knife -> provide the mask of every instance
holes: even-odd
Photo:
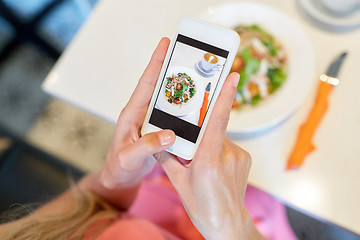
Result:
[[[314,134],[316,129],[327,110],[328,106],[328,99],[334,87],[338,85],[339,81],[337,77],[341,66],[344,60],[347,55],[347,52],[343,52],[337,57],[333,61],[328,68],[326,74],[322,74],[319,78],[320,81],[315,102],[308,116],[306,121],[302,124],[299,130],[295,146],[288,160],[286,169],[288,170],[295,169],[299,168],[302,164],[305,158],[309,153],[315,149],[315,147],[312,143],[312,138]]]

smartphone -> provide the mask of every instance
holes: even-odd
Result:
[[[229,72],[240,43],[239,35],[235,31],[195,19],[186,17],[180,21],[175,35],[171,41],[151,100],[143,126],[141,131],[142,135],[148,133],[165,129],[171,129],[176,135],[176,139],[174,144],[167,151],[184,159],[188,160],[192,159],[201,140],[213,108],[225,80]]]

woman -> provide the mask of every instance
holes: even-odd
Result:
[[[140,219],[126,213],[133,203],[143,180],[153,169],[158,161],[177,192],[192,223],[205,239],[263,239],[262,235],[256,229],[244,205],[244,197],[251,160],[249,154],[226,138],[225,133],[233,100],[235,96],[239,75],[235,73],[229,75],[225,82],[213,111],[203,138],[193,159],[189,164],[183,164],[173,155],[163,151],[175,142],[175,134],[169,130],[165,130],[140,136],[140,130],[169,44],[169,39],[163,38],[157,47],[130,100],[119,116],[115,135],[104,166],[98,174],[90,174],[81,179],[78,184],[58,197],[22,219],[11,222],[0,226],[0,239],[177,239],[176,236],[145,220]]]

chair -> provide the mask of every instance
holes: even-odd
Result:
[[[72,181],[77,182],[85,173],[61,160],[30,145],[24,141],[13,136],[0,126],[0,138],[5,138],[10,139],[11,143],[5,151],[0,156],[0,213],[8,210],[15,206],[20,206],[26,204],[36,204],[31,207],[35,208],[55,197],[69,187]]]

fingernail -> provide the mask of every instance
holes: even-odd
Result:
[[[160,142],[162,146],[167,145],[171,143],[172,143],[173,139],[173,135],[171,131],[163,131],[162,133],[161,131],[159,138],[160,136]]]
[[[240,76],[241,75],[237,74],[236,75],[233,79],[233,86],[236,87],[237,87],[239,82]]]

